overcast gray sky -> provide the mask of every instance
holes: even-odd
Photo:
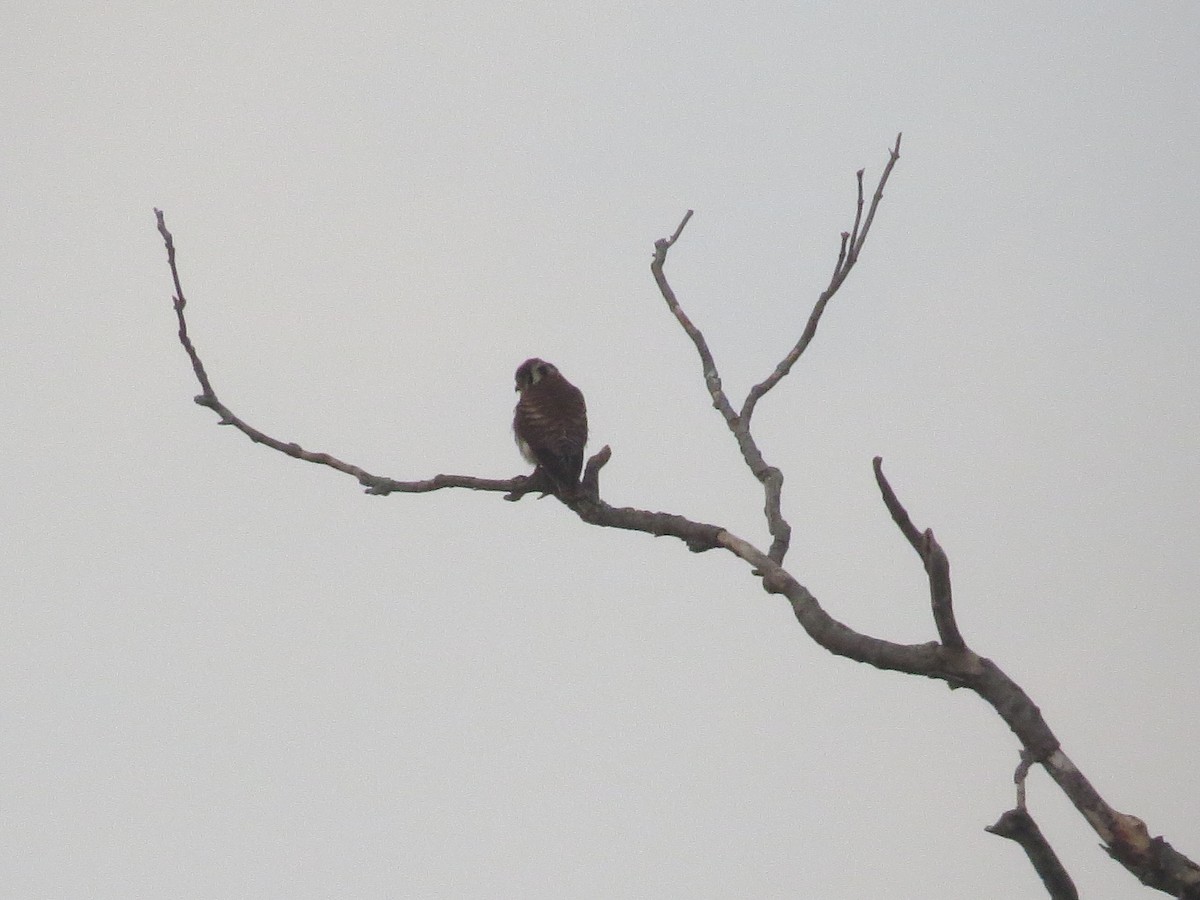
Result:
[[[588,396],[594,447],[611,444],[606,499],[713,521],[765,546],[760,493],[706,397],[693,349],[665,309],[647,269],[653,242],[697,210],[667,269],[738,399],[795,342],[852,217],[855,169],[873,183],[899,130],[904,149],[865,252],[794,375],[758,408],[762,450],[786,472],[785,506],[796,532],[789,568],[840,619],[874,635],[913,643],[934,637],[921,567],[880,504],[869,464],[877,453],[920,527],[933,526],[951,557],[959,621],[969,641],[1022,683],[1098,790],[1194,858],[1200,853],[1199,391],[1200,7],[1195,3],[528,3],[226,4],[198,3],[9,4],[1,47],[0,351],[5,365],[0,670],[0,891],[14,898],[620,897],[1035,898],[1042,890],[1017,847],[982,832],[1012,802],[1016,741],[978,697],[828,657],[733,557],[584,525],[555,502],[458,492],[370,499],[350,478],[254,446],[191,401],[198,389],[175,336],[167,268],[151,208],[163,207],[178,244],[193,334],[223,401],[263,430],[399,479],[449,472],[506,477],[526,471],[511,441],[512,371],[528,355],[551,359]],[[1029,782],[1030,806],[1089,899],[1145,897],[1039,771]]]

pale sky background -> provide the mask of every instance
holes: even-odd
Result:
[[[693,349],[666,310],[647,270],[653,242],[697,210],[667,269],[738,402],[797,338],[852,217],[856,168],[873,184],[899,130],[904,148],[865,252],[794,375],[759,407],[756,430],[767,459],[786,471],[785,506],[796,533],[789,567],[835,616],[870,634],[911,643],[933,638],[923,571],[879,501],[869,463],[877,453],[919,526],[933,526],[952,560],[958,619],[969,642],[1021,682],[1100,793],[1195,859],[1200,853],[1200,428],[1200,7],[1197,3],[552,3],[188,4],[8,3],[0,46],[0,348],[5,376],[0,664],[0,895],[15,898],[862,898],[1044,897],[1019,848],[982,831],[1013,803],[1017,741],[977,696],[829,657],[732,556],[584,525],[552,499],[509,504],[492,494],[365,497],[353,479],[256,447],[191,402],[198,389],[175,335],[168,270],[151,208],[162,207],[178,244],[192,331],[222,400],[266,432],[400,479],[448,472],[506,478],[527,471],[511,441],[512,371],[528,355],[549,358],[588,396],[594,448],[613,445],[603,485],[607,500],[714,521],[765,547],[760,494],[704,391]],[[1038,769],[1029,780],[1030,807],[1088,898],[1154,897],[1097,849],[1098,840]]]

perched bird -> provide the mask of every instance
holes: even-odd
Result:
[[[582,393],[562,376],[554,364],[532,357],[521,364],[515,372],[515,390],[521,394],[515,409],[513,428],[516,442],[523,457],[536,466],[534,476],[542,472],[559,498],[573,495],[578,488],[588,431],[586,407]]]

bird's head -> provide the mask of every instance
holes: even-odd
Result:
[[[543,377],[553,374],[557,374],[558,370],[554,365],[538,358],[531,358],[522,363],[515,372],[515,390],[519,392],[524,390],[540,381]]]

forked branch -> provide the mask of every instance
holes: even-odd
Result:
[[[759,400],[783,379],[810,344],[815,335],[821,318],[828,303],[836,293],[858,261],[890,175],[898,159],[902,134],[898,134],[876,187],[864,221],[862,217],[864,203],[863,190],[864,169],[856,172],[857,198],[855,219],[851,231],[842,233],[840,251],[829,283],[819,296],[811,312],[805,328],[797,342],[766,379],[751,388],[742,406],[741,418],[748,423]]]
[[[723,388],[715,360],[702,332],[685,313],[664,272],[667,253],[676,244],[694,211],[688,210],[671,236],[657,241],[651,267],[652,274],[669,309],[694,345],[701,362],[703,377],[714,408],[718,410],[735,439],[746,465],[764,489],[764,515],[772,541],[768,555],[775,563],[782,563],[790,546],[792,528],[781,511],[783,476],[779,469],[767,463],[750,429],[751,418],[759,400],[786,376],[814,337],[821,317],[829,301],[841,286],[857,261],[883,195],[884,187],[899,156],[901,136],[898,134],[864,220],[863,169],[857,172],[857,203],[852,231],[842,233],[840,250],[830,282],[820,295],[799,340],[765,380],[750,389],[739,411],[735,410]]]

